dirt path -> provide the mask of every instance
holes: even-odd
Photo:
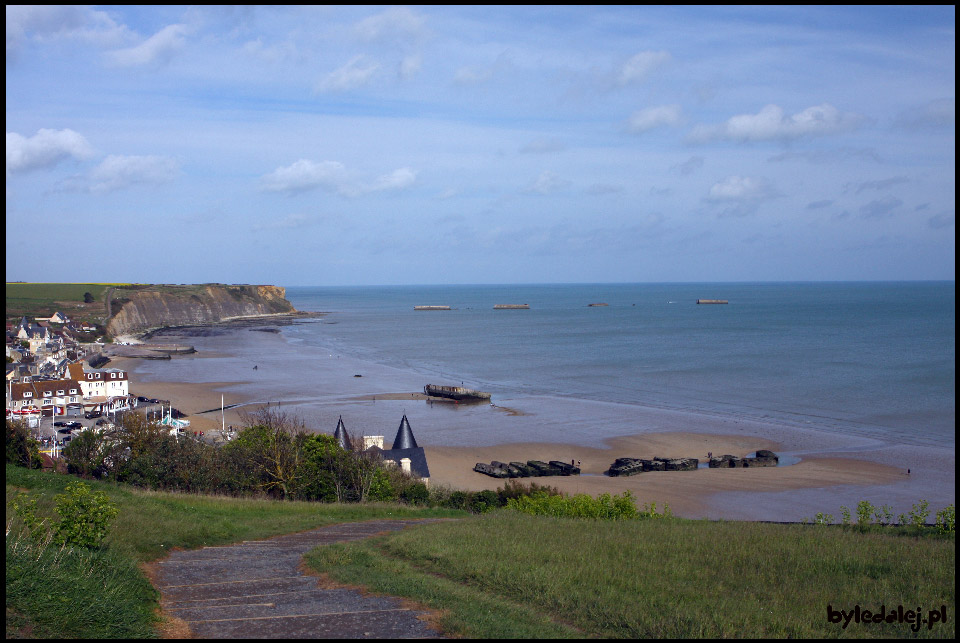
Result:
[[[351,589],[321,589],[316,577],[306,575],[300,571],[302,555],[318,545],[357,540],[434,520],[383,520],[341,524],[259,541],[246,541],[239,544],[175,552],[155,565],[155,581],[164,611],[190,629],[178,634],[198,638],[439,638],[438,633],[425,622],[426,613],[408,609],[396,598],[367,596]]]

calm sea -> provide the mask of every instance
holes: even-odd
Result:
[[[710,411],[750,418],[772,418],[785,423],[887,438],[904,444],[955,445],[955,282],[911,282],[907,283],[838,283],[515,285],[367,287],[290,287],[286,295],[298,310],[331,312],[321,322],[284,327],[283,335],[298,352],[334,353],[419,374],[424,382],[470,386],[514,399],[535,396]],[[494,304],[529,304],[530,310],[494,310]],[[418,305],[450,305],[450,311],[414,311]],[[725,305],[696,305],[697,299],[727,299]]]

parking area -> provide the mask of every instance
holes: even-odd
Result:
[[[37,429],[37,434],[41,443],[41,450],[50,451],[54,446],[65,447],[78,432],[97,426],[101,426],[129,412],[145,413],[148,419],[159,419],[162,407],[166,413],[169,406],[169,401],[139,396],[137,400],[137,406],[131,409],[114,413],[89,412],[80,417],[69,418],[62,416],[42,418]]]

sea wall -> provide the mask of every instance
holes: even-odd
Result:
[[[285,288],[269,285],[239,285],[205,284],[180,286],[149,286],[126,289],[116,289],[111,295],[111,309],[113,313],[106,325],[107,333],[112,337],[142,333],[157,328],[215,323],[240,318],[291,313],[298,312],[285,298]]]

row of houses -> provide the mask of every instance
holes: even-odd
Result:
[[[8,419],[22,419],[33,425],[42,417],[80,417],[87,413],[106,413],[129,409],[135,403],[129,393],[129,373],[120,369],[85,369],[83,361],[89,351],[78,339],[78,335],[96,329],[91,325],[75,324],[62,313],[56,312],[51,317],[32,320],[22,317],[17,324],[8,324],[6,331],[6,415]]]
[[[31,321],[24,317],[16,324],[8,324],[6,330],[6,381],[23,381],[28,378],[62,379],[67,376],[66,371],[69,364],[83,359],[88,352],[81,340],[86,329],[97,330],[93,326],[73,323],[61,313],[55,313],[52,317]]]
[[[133,406],[134,399],[129,392],[129,377],[126,371],[119,369],[85,370],[82,363],[70,363],[68,367],[68,377],[61,379],[50,379],[8,382],[6,413],[8,418],[36,419],[55,416],[78,417],[91,412],[106,413],[127,410]]]

